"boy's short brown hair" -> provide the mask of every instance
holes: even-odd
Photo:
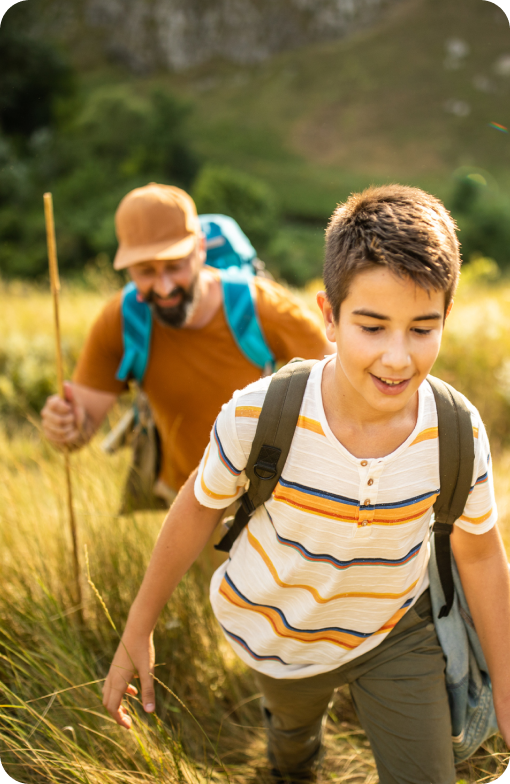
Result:
[[[350,284],[356,274],[378,266],[384,266],[399,277],[409,277],[421,287],[445,292],[445,312],[452,299],[459,277],[461,262],[455,222],[440,200],[418,188],[396,185],[370,187],[361,193],[351,195],[345,203],[338,206],[331,218],[327,228],[324,270],[324,280],[327,296],[332,307],[334,319],[338,321],[341,302],[347,297]]]

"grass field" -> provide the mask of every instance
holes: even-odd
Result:
[[[85,625],[81,628],[73,598],[71,547],[66,517],[62,457],[43,443],[32,411],[13,407],[4,394],[3,404],[10,426],[0,429],[0,569],[3,589],[0,598],[0,758],[5,769],[16,780],[29,784],[171,782],[238,782],[244,784],[267,781],[263,734],[254,683],[220,636],[206,597],[210,566],[205,558],[188,574],[161,617],[156,631],[158,711],[152,718],[141,714],[137,699],[130,699],[136,727],[130,735],[116,726],[101,709],[100,688],[118,639],[104,608],[120,631],[161,524],[161,513],[143,513],[121,518],[116,513],[129,454],[105,457],[97,441],[71,457],[83,576]],[[509,285],[485,286],[481,267],[478,276],[463,283],[447,332],[440,372],[473,397],[481,408],[494,440],[494,465],[501,527],[510,554],[510,374]],[[0,290],[0,325],[5,345],[18,357],[25,351],[27,357],[16,383],[27,400],[38,399],[34,388],[39,367],[51,383],[51,302],[46,292],[12,284]],[[322,780],[347,784],[375,784],[377,777],[367,740],[359,726],[347,693],[340,692],[330,713],[327,730],[327,756]],[[65,287],[62,296],[62,324],[67,343],[67,360],[71,364],[86,329],[108,292]],[[508,764],[508,754],[497,736],[469,763],[458,768],[458,781],[471,782],[492,781]],[[6,348],[0,360],[0,395],[9,355]],[[315,284],[302,295],[311,301]],[[87,581],[86,556],[93,586]]]

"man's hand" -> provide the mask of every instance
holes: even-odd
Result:
[[[153,677],[155,657],[152,635],[138,635],[131,633],[126,629],[113,660],[107,677],[103,687],[103,705],[119,725],[127,729],[131,728],[132,720],[122,703],[125,693],[134,696],[139,692],[130,682],[135,672],[139,675],[143,707],[148,714],[155,710],[155,695]]]
[[[64,387],[65,401],[57,395],[49,396],[41,413],[44,434],[51,443],[58,447],[78,448],[88,442],[102,421],[107,412],[116,399],[116,395],[65,382]]]
[[[59,395],[54,395],[48,398],[41,414],[44,434],[48,440],[56,446],[78,447],[88,440],[85,436],[87,420],[87,413],[83,405],[76,402],[73,398],[72,386],[66,381],[64,387],[65,401]]]

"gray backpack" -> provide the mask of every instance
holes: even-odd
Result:
[[[486,739],[498,731],[488,670],[466,602],[450,546],[450,538],[455,520],[462,514],[470,492],[474,462],[474,443],[471,416],[463,398],[454,388],[430,375],[428,379],[434,394],[438,415],[440,492],[434,504],[434,520],[429,571],[431,597],[437,634],[446,659],[446,682],[452,721],[452,740],[456,763],[470,757]],[[316,360],[294,360],[273,375],[260,416],[245,472],[250,482],[231,525],[215,549],[228,552],[258,507],[269,499],[279,480],[289,453],[309,375]]]

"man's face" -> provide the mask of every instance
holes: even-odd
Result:
[[[348,295],[341,305],[338,323],[335,323],[328,300],[319,294],[318,301],[324,315],[327,337],[337,343],[337,376],[345,393],[358,402],[366,412],[395,413],[405,408],[431,369],[439,351],[444,321],[445,295],[443,291],[427,291],[419,287],[409,278],[400,279],[386,269],[382,268],[361,272],[353,279]]]
[[[196,248],[187,256],[182,258],[167,260],[150,260],[137,263],[129,268],[130,275],[140,295],[150,306],[156,319],[165,325],[175,328],[182,328],[190,317],[198,301],[200,294],[199,277],[205,258],[205,253],[202,240],[198,237]]]

